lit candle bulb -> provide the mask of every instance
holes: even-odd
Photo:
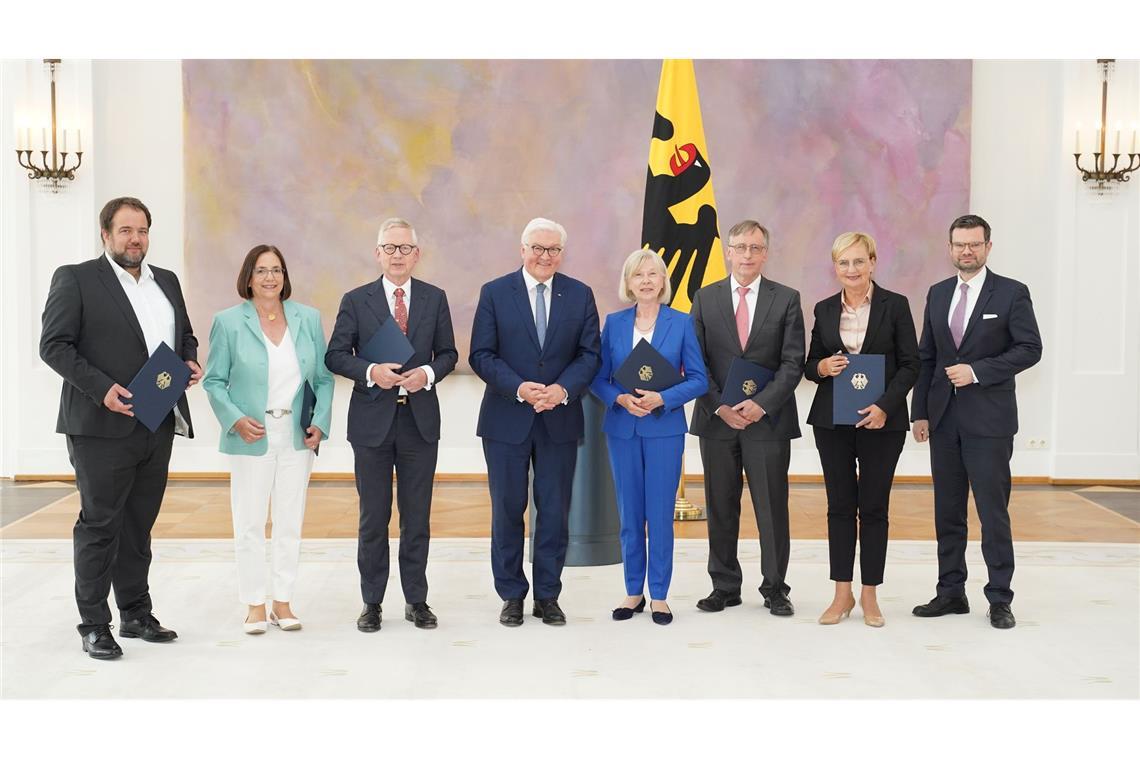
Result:
[[[1081,123],[1079,120],[1076,125],[1075,148],[1075,153],[1079,154],[1081,153],[1080,138],[1081,127]]]
[[[67,129],[62,129],[62,152],[65,153],[67,152]]]
[[[21,129],[17,127],[16,132],[16,138],[17,150],[22,152],[23,148],[23,133]]]
[[[32,150],[31,129],[30,127],[25,127],[25,139],[24,144],[25,146],[25,150],[30,151]]]
[[[77,134],[76,136],[77,142],[76,152],[81,153],[82,151],[81,130],[76,129]]]
[[[1131,146],[1130,153],[1135,154],[1137,151],[1137,126],[1136,122],[1132,122],[1132,141]]]
[[[1115,142],[1114,153],[1119,155],[1120,151],[1120,144],[1121,122],[1118,121],[1116,127]]]
[[[1096,131],[1096,135],[1094,145],[1094,153],[1101,153],[1102,136],[1102,130],[1099,125]]]
[[[41,129],[41,151],[47,151],[47,146],[46,127]]]

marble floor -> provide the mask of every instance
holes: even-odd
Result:
[[[608,614],[622,597],[621,566],[566,568],[561,600],[570,624],[554,629],[529,616],[521,629],[506,629],[496,622],[500,604],[491,586],[488,540],[479,538],[433,539],[429,568],[430,602],[441,620],[438,630],[422,631],[404,621],[395,567],[382,631],[367,636],[354,630],[359,604],[353,539],[306,539],[294,608],[304,621],[304,630],[253,637],[241,633],[230,541],[212,539],[155,539],[151,586],[159,619],[180,633],[178,641],[162,645],[119,639],[126,656],[104,663],[84,656],[76,632],[69,539],[5,539],[0,546],[0,594],[4,619],[0,643],[0,695],[5,699],[78,698],[419,698],[497,699],[884,698],[1137,699],[1140,693],[1140,546],[1134,543],[1018,542],[1014,630],[994,631],[985,619],[984,566],[976,542],[969,549],[971,614],[931,620],[914,618],[909,609],[933,595],[936,556],[932,541],[892,541],[881,601],[888,625],[880,630],[864,626],[858,610],[837,627],[818,626],[815,621],[830,599],[826,541],[794,538],[789,581],[797,611],[793,618],[775,618],[760,606],[758,549],[753,541],[742,541],[745,605],[716,614],[698,612],[693,603],[708,591],[705,540],[677,539],[671,601],[677,620],[669,627],[654,626],[646,614],[618,624]]]

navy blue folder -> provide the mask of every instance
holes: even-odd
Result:
[[[659,392],[682,382],[683,378],[677,369],[643,338],[636,345],[623,363],[613,374],[613,380],[631,394],[636,389]]]
[[[857,412],[875,403],[885,391],[885,356],[881,354],[846,354],[849,363],[840,374],[834,377],[833,402],[833,425],[855,425],[865,417]]]
[[[389,318],[382,323],[379,328],[365,344],[358,350],[357,355],[372,363],[396,363],[400,365],[402,370],[404,364],[414,355],[415,351],[407,337],[400,329],[394,318]],[[384,390],[375,384],[369,389],[370,395],[374,398],[378,397]]]
[[[133,394],[131,398],[120,398],[123,403],[131,404],[134,417],[154,433],[175,406],[187,388],[192,373],[189,367],[166,343],[162,341],[126,388]]]
[[[308,438],[308,429],[312,424],[316,400],[315,393],[309,382],[306,380],[303,387],[303,396],[300,420],[301,431],[304,436]],[[315,455],[319,455],[319,449],[320,445],[319,442],[314,450]]]
[[[775,376],[774,371],[746,360],[740,357],[736,357],[731,364],[722,389],[721,404],[733,407],[746,399],[750,399],[765,387]]]

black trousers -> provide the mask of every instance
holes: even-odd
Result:
[[[1008,506],[1011,490],[1010,462],[1013,449],[1013,437],[984,437],[962,433],[959,427],[956,401],[952,398],[936,430],[931,431],[930,450],[935,502],[935,520],[940,575],[935,593],[945,597],[959,597],[965,595],[968,495],[972,488],[981,525],[982,553],[989,572],[989,580],[984,590],[989,603],[1010,603],[1013,598],[1011,583],[1014,570],[1014,555]]]
[[[704,483],[707,508],[709,551],[708,569],[714,588],[731,593],[739,593],[742,582],[742,571],[737,557],[743,474],[747,474],[752,503],[758,527],[761,550],[762,584],[759,589],[765,599],[774,591],[790,592],[790,588],[785,581],[790,555],[788,500],[788,469],[790,462],[790,441],[755,441],[737,435],[731,441],[700,437],[700,447],[705,476]]]
[[[869,430],[852,426],[840,426],[833,429],[814,427],[814,435],[822,466],[828,503],[827,517],[831,581],[852,582],[857,538],[860,543],[860,576],[862,585],[877,586],[883,582],[889,523],[888,517],[890,493],[896,466],[905,442],[906,431]]]
[[[121,439],[73,435],[66,436],[69,458],[75,471],[80,500],[80,513],[73,531],[76,600],[81,619],[78,629],[82,635],[112,620],[107,598],[113,588],[121,619],[133,619],[152,612],[148,580],[151,558],[151,530],[159,512],[166,485],[174,431],[174,419],[172,413],[154,434],[139,423],[127,437]]]
[[[362,599],[366,603],[383,603],[390,570],[390,556],[388,531],[392,508],[392,475],[394,466],[397,479],[400,539],[398,559],[402,589],[406,603],[426,602],[428,590],[426,570],[429,549],[432,488],[438,453],[438,442],[429,443],[422,438],[408,405],[399,404],[386,439],[380,447],[353,445],[355,476],[360,508],[358,547],[358,569],[360,574]]]

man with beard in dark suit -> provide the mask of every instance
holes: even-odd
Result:
[[[123,654],[111,632],[108,594],[113,587],[120,614],[120,636],[167,643],[178,635],[162,626],[153,614],[148,579],[151,558],[150,535],[164,495],[174,434],[194,436],[185,394],[154,433],[134,419],[127,385],[163,341],[191,367],[191,386],[201,378],[197,346],[176,274],[144,263],[148,251],[151,213],[139,199],[124,197],[107,202],[99,216],[104,254],[88,262],[62,266],[54,273],[42,318],[40,357],[64,379],[56,431],[65,434],[81,502],[80,514],[73,531],[76,594],[84,652],[97,659],[115,659]]]

